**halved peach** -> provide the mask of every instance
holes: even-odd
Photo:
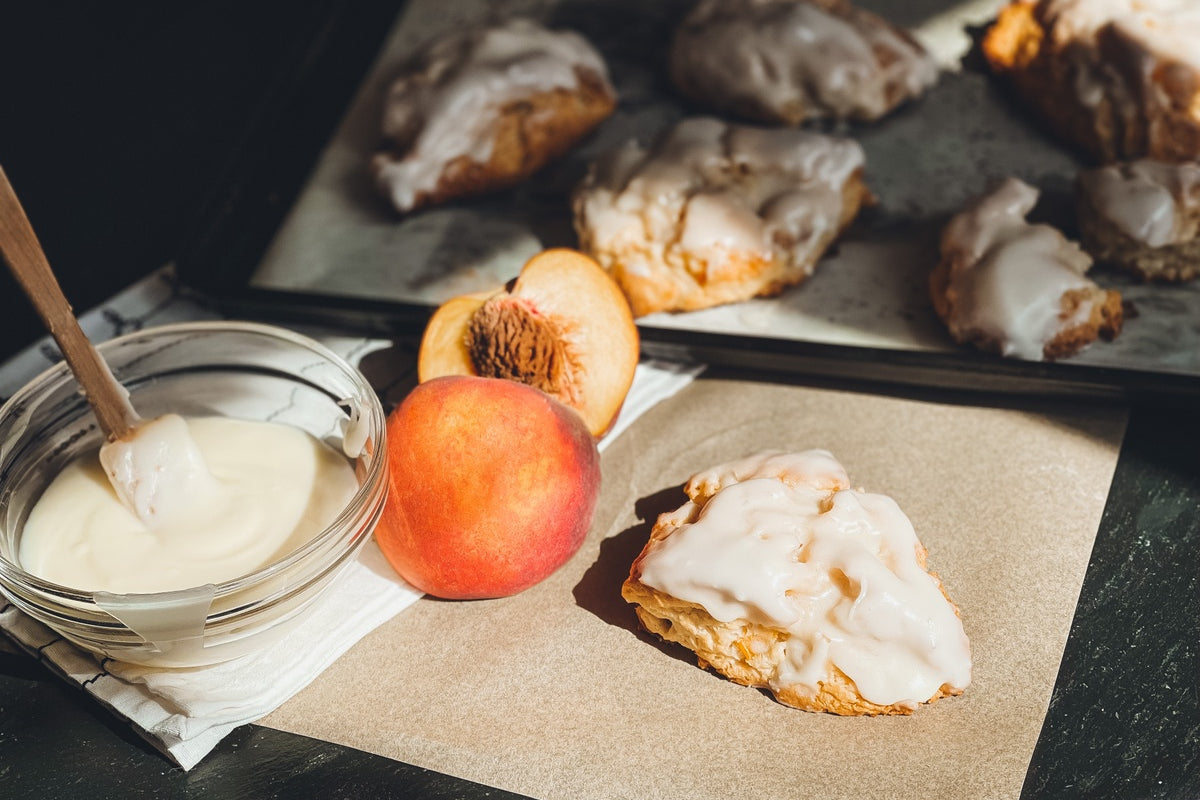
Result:
[[[612,426],[630,388],[639,356],[639,335],[627,300],[613,279],[591,258],[570,249],[551,249],[530,258],[517,277],[501,290],[455,297],[438,308],[426,327],[418,357],[418,378],[422,382],[445,375],[471,375],[509,379],[537,387],[579,413],[593,436],[599,437]]]

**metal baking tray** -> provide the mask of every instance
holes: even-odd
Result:
[[[568,198],[593,157],[632,138],[646,142],[683,115],[702,113],[674,94],[665,75],[665,51],[674,27],[692,4],[689,0],[521,0],[411,0],[402,9],[344,12],[325,27],[311,54],[264,112],[177,262],[184,284],[204,290],[237,312],[322,322],[389,335],[416,337],[435,306],[453,295],[490,288],[514,276],[527,257],[546,247],[575,245]],[[939,82],[926,96],[874,124],[822,124],[821,131],[857,138],[867,152],[867,182],[880,201],[862,214],[820,263],[813,277],[775,297],[681,314],[657,314],[639,319],[645,355],[757,368],[796,377],[935,387],[957,390],[1115,397],[1162,402],[1189,402],[1200,395],[1200,282],[1178,285],[1139,283],[1100,265],[1091,274],[1101,285],[1120,289],[1130,312],[1124,330],[1114,342],[1097,342],[1075,357],[1052,363],[1004,359],[954,344],[927,299],[927,275],[936,262],[938,234],[949,216],[1002,177],[1015,175],[1042,189],[1042,199],[1031,217],[1075,234],[1073,179],[1085,161],[1045,131],[986,69],[976,53],[977,36],[1003,0],[861,0],[859,4],[911,29],[943,66]],[[372,189],[366,164],[380,143],[379,120],[387,85],[416,47],[435,35],[486,19],[524,14],[585,34],[605,56],[620,99],[619,110],[568,156],[512,190],[399,217]]]

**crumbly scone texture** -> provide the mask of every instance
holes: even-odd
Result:
[[[857,170],[842,187],[837,226],[813,233],[814,239],[804,255],[797,258],[791,241],[773,241],[770,252],[730,250],[718,264],[700,253],[679,248],[666,259],[659,258],[661,243],[632,244],[617,250],[606,250],[594,241],[591,229],[585,225],[578,230],[581,249],[590,253],[606,267],[625,293],[636,317],[662,311],[691,311],[753,298],[775,296],[788,287],[800,283],[812,274],[819,259],[839,235],[854,220],[861,208],[875,199],[863,180],[862,170]]]
[[[645,630],[666,641],[677,643],[694,652],[701,669],[710,669],[741,685],[768,690],[782,704],[803,710],[849,716],[911,715],[917,706],[902,703],[883,705],[866,700],[849,677],[832,663],[815,688],[799,685],[771,686],[769,680],[785,657],[788,634],[785,630],[741,619],[724,622],[715,619],[700,605],[679,599],[641,582],[641,563],[656,542],[670,536],[688,520],[677,511],[660,515],[643,550],[635,560],[621,590],[623,599],[634,605],[637,618]],[[699,486],[693,482],[686,487],[693,502],[701,505],[726,484]],[[943,697],[963,694],[961,690],[944,683],[926,702],[932,703]],[[959,614],[936,573],[931,573],[947,602]],[[916,556],[922,568],[926,566],[926,551],[919,546]]]
[[[1121,295],[1117,290],[1108,290],[1097,287],[1067,291],[1060,297],[1061,319],[1071,319],[1082,304],[1091,303],[1089,316],[1084,320],[1063,327],[1043,347],[1043,359],[1054,360],[1072,355],[1099,338],[1110,340],[1120,333],[1124,317]],[[963,322],[963,316],[957,312],[961,300],[951,278],[958,270],[970,268],[961,258],[961,251],[946,252],[930,274],[930,295],[935,311],[946,325],[953,338],[961,344],[969,344],[989,352],[1001,353],[1002,343],[977,328]]]
[[[489,123],[494,132],[491,153],[485,162],[466,155],[459,156],[445,163],[434,188],[417,192],[411,204],[397,210],[405,213],[440,204],[452,199],[489,193],[519,184],[546,165],[564,154],[614,111],[617,99],[603,76],[577,67],[578,84],[575,89],[555,89],[537,92],[505,104],[495,110],[495,119]],[[372,162],[373,172],[378,176],[385,164],[406,158],[409,143],[390,143],[388,149],[376,154]]]
[[[1118,266],[1144,281],[1181,282],[1192,280],[1200,276],[1200,205],[1186,210],[1181,225],[1183,232],[1178,241],[1155,247],[1130,235],[1110,221],[1086,193],[1079,191],[1078,196],[1077,212],[1081,241],[1086,250],[1098,261]]]
[[[776,161],[768,154],[743,157],[730,142],[743,132],[758,136],[763,129],[726,125],[710,118],[694,118],[677,127],[661,150],[628,150],[639,164],[624,181],[615,185],[595,176],[612,170],[595,163],[573,197],[574,223],[580,247],[607,270],[627,296],[635,317],[662,311],[691,311],[762,296],[772,296],[810,276],[827,249],[874,197],[864,182],[862,166],[826,175],[802,174],[812,164],[834,163],[843,158],[861,158],[861,150],[853,142],[783,128],[765,134],[776,139],[797,136],[818,152],[801,168]],[[703,243],[696,243],[689,233],[698,201],[719,212]],[[687,164],[671,142],[678,138],[686,151],[689,137],[703,128],[708,154]],[[802,197],[791,207],[805,209],[802,214],[788,213],[778,225],[768,220],[773,206]],[[761,236],[732,235],[716,243],[710,232],[719,229],[732,231],[761,230]],[[636,210],[631,198],[638,186],[664,187],[646,191]],[[669,185],[661,179],[665,171],[672,171]],[[609,154],[610,160],[622,160],[619,152]],[[820,184],[819,192],[806,189]]]
[[[1200,72],[1193,66],[1160,55],[1116,25],[1103,26],[1091,42],[1056,35],[1046,16],[1047,3],[1034,0],[1015,0],[1002,9],[982,40],[982,51],[993,72],[1007,79],[1026,103],[1032,107],[1056,134],[1102,162],[1146,156],[1168,160],[1182,160],[1200,157]],[[1085,99],[1079,88],[1085,85],[1096,95]]]
[[[937,68],[922,46],[906,31],[883,18],[843,0],[708,0],[697,5],[681,24],[672,41],[669,59],[671,80],[679,92],[698,105],[752,121],[798,125],[811,117],[873,121],[926,92],[937,80]],[[833,19],[803,31],[803,38],[817,37],[817,43],[807,49],[781,46],[788,37],[800,38],[804,22],[795,10]],[[820,51],[820,58],[809,58],[806,54]]]

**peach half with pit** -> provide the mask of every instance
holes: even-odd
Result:
[[[390,475],[389,495],[375,536],[385,557],[406,581],[428,594],[447,599],[476,599],[508,596],[527,589],[553,573],[579,549],[591,525],[600,487],[600,461],[596,442],[578,414],[540,390],[514,381],[473,376],[445,376],[420,383],[387,418],[387,434]]]
[[[587,255],[568,249],[550,249],[527,261],[516,279],[497,291],[459,296],[437,308],[426,327],[418,357],[418,377],[421,382],[444,375],[472,375],[513,380],[535,386],[581,414],[592,436],[600,437],[613,424],[632,383],[639,356],[639,336],[627,299],[612,278]]]

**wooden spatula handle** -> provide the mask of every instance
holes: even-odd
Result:
[[[30,299],[42,320],[61,350],[66,361],[82,387],[101,428],[110,439],[120,438],[129,433],[138,420],[125,392],[114,378],[106,362],[101,358],[80,327],[47,260],[28,218],[4,171],[0,167],[0,250],[14,275]]]

